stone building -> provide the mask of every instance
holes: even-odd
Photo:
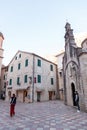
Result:
[[[9,100],[12,93],[15,93],[17,96],[17,100],[23,102],[32,102],[54,100],[58,94],[57,92],[58,88],[57,73],[57,65],[52,62],[45,59],[33,53],[26,52],[22,51],[18,51],[13,58],[9,64],[8,67],[6,82],[6,100]]]
[[[1,85],[0,83],[1,87],[1,93],[3,94],[0,94],[5,96],[3,97],[2,95],[2,99],[5,99],[6,93],[6,89],[7,81],[6,83],[7,79],[8,66],[6,66],[2,65],[1,72]]]
[[[59,98],[60,100],[64,100],[64,91],[63,87],[64,89],[63,85],[64,87],[63,80],[63,66],[62,62],[63,62],[64,51],[62,51],[54,57],[56,57],[56,62],[58,69],[58,77],[59,91]]]
[[[81,43],[81,47],[77,47],[77,45],[76,45],[73,33],[73,29],[71,29],[71,27],[69,23],[66,23],[65,30],[65,51],[63,59],[63,68],[64,84],[64,100],[65,104],[72,106],[76,106],[75,101],[75,91],[78,91],[80,99],[80,106],[82,110],[87,111],[87,39],[86,39]]]
[[[64,91],[63,87],[64,89],[63,85],[64,87],[63,82],[63,66],[62,61],[63,63],[64,50],[60,51],[58,54],[54,55],[47,55],[44,57],[52,62],[54,62],[57,66],[57,70],[58,84],[58,97],[56,97],[60,100],[64,100]]]

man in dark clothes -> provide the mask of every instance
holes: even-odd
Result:
[[[77,112],[80,112],[79,99],[79,95],[77,91],[75,93],[75,101],[78,108]]]

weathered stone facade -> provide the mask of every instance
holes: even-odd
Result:
[[[69,23],[66,23],[65,30],[66,31],[65,34],[65,51],[63,61],[63,68],[64,84],[64,100],[65,104],[72,106],[76,106],[75,101],[75,91],[78,91],[80,99],[80,106],[82,110],[87,111],[87,39],[84,40],[81,45],[83,46],[81,48],[77,47],[77,46],[74,39],[73,30],[71,28]]]
[[[26,52],[22,51],[18,51],[11,61],[8,66],[7,76],[6,83],[7,81],[6,90],[6,100],[9,100],[13,92],[14,93],[15,93],[17,97],[17,101],[24,102],[32,102],[45,101],[52,100],[56,99],[56,98],[58,94],[58,86],[57,69],[57,65],[52,62],[45,59],[33,53]]]

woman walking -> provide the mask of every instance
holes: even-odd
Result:
[[[16,98],[15,94],[13,94],[10,101],[10,116],[13,117],[11,116],[15,115],[15,108],[16,102]]]

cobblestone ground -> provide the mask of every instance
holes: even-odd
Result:
[[[0,130],[87,130],[87,113],[83,112],[77,112],[76,108],[70,107],[63,104],[63,102],[59,101],[51,101],[47,102],[31,103],[30,104],[24,103],[17,103],[16,106],[16,115],[14,117],[10,117],[9,114],[9,103],[5,101],[1,101],[0,99]]]

